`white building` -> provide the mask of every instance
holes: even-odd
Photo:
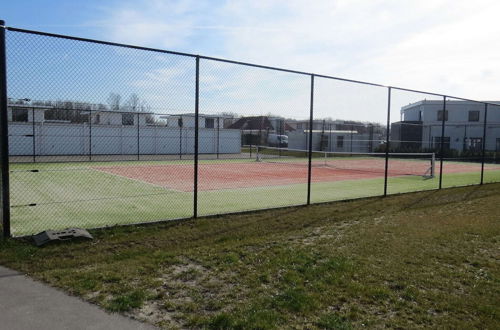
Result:
[[[160,115],[158,116],[160,120],[166,121],[166,127],[174,127],[195,128],[195,113],[186,113],[184,114]],[[219,115],[215,115],[199,114],[198,119],[198,124],[199,128],[209,128],[211,129],[224,128],[224,123],[228,116]]]
[[[386,138],[380,133],[362,133],[356,130],[330,130],[324,131],[312,130],[312,150],[319,151],[365,153],[376,152],[383,144]],[[298,130],[288,133],[288,148],[293,149],[308,150],[309,140],[309,130]]]
[[[133,155],[138,154],[149,155],[194,154],[194,125],[187,121],[187,127],[168,127],[157,114],[146,112],[133,112],[89,110],[73,110],[59,109],[49,106],[43,106],[8,104],[9,133],[9,155],[17,156],[90,155]],[[228,153],[241,153],[241,131],[234,129],[217,129],[216,122],[213,128],[202,116],[199,134],[199,152],[203,154]]]
[[[444,141],[444,148],[459,151],[481,151],[483,142],[485,111],[485,103],[465,101],[446,101],[446,111],[442,111],[445,103],[441,100],[423,100],[401,107],[401,122],[391,123],[391,146],[396,147],[403,147],[415,149],[436,149],[440,147],[442,132],[442,123],[443,115],[445,120]],[[490,151],[500,151],[500,106],[489,105],[487,115],[485,150]],[[497,100],[487,102],[499,104]]]
[[[385,129],[380,125],[369,123],[339,120],[318,120],[313,120],[312,127],[312,146],[313,150],[329,151],[336,152],[360,152],[364,153],[377,151],[385,141]],[[300,121],[288,121],[286,122],[296,130],[288,133],[289,144],[289,148],[296,149],[308,149],[309,129],[310,123],[307,119]]]

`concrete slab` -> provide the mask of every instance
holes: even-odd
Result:
[[[77,297],[69,296],[61,291],[33,280],[13,270],[0,266],[0,329],[20,330],[35,329],[46,329],[57,330],[61,329],[81,330],[110,330],[114,329],[127,330],[148,330],[157,328],[150,325],[139,322],[118,314],[109,314],[96,306],[85,302]]]

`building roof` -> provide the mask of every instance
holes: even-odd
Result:
[[[195,113],[184,113],[180,114],[160,114],[159,117],[163,119],[166,119],[170,117],[195,117]],[[229,118],[233,118],[231,117],[226,115],[222,115],[208,114],[199,113],[199,117],[202,118],[222,118],[220,119]]]
[[[272,125],[270,118],[266,116],[251,116],[247,117],[242,117],[228,127],[234,129],[247,130],[273,130],[277,129]],[[291,131],[296,130],[288,124],[284,122],[285,128],[284,126],[285,131]]]
[[[426,104],[430,104],[439,105],[443,104],[443,100],[430,100],[425,99],[410,103],[401,107],[401,112],[406,111],[404,110],[412,109],[417,106]],[[448,105],[459,104],[465,105],[466,104],[477,104],[488,103],[494,105],[500,105],[500,101],[486,101],[488,100],[480,101],[456,100],[453,100],[447,99],[446,102]]]

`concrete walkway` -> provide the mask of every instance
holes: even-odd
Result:
[[[154,327],[117,314],[109,314],[94,305],[84,302],[78,298],[69,296],[58,290],[35,281],[17,272],[0,266],[0,329],[18,330],[39,329],[49,329],[53,330],[66,329],[74,330],[79,329],[90,329],[95,330],[99,329],[148,330],[157,329]]]

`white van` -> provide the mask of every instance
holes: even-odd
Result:
[[[273,134],[269,134],[268,137],[267,141],[269,146],[278,147],[288,147],[288,136],[284,135]]]

